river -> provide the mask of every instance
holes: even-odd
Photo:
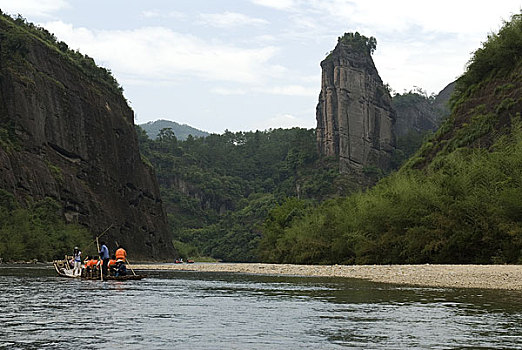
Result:
[[[70,280],[57,277],[50,266],[18,266],[0,265],[0,349],[329,349],[421,349],[486,348],[511,349],[522,348],[522,292],[514,291],[412,287],[389,285],[349,279],[265,276],[228,273],[218,273],[149,271],[149,277],[140,281],[110,282]]]

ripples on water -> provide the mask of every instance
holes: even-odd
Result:
[[[339,279],[260,276],[237,274],[177,272],[151,272],[149,278],[139,281],[118,282],[81,281],[58,278],[49,267],[18,267],[0,266],[0,349],[287,349],[331,349],[340,348],[377,349],[522,348],[522,292],[454,289],[398,287],[355,280]]]

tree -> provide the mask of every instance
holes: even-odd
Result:
[[[353,48],[360,50],[365,50],[368,54],[373,54],[376,49],[377,41],[375,37],[367,37],[357,32],[353,33],[349,32],[344,34],[343,36],[338,38],[338,42],[341,42],[352,45]]]
[[[158,135],[158,141],[161,146],[162,149],[167,152],[174,152],[177,146],[177,139],[172,129],[173,128],[165,128],[161,129]]]

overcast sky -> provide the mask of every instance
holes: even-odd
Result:
[[[225,130],[238,131],[298,126],[312,128],[316,125],[315,108],[320,90],[320,63],[344,32],[358,31],[364,35],[377,37],[377,49],[373,56],[381,78],[397,92],[403,92],[417,86],[430,93],[437,93],[462,73],[471,55],[487,38],[488,33],[496,32],[511,15],[520,11],[522,0],[498,0],[494,1],[456,0],[425,1],[416,0],[148,0],[0,0],[0,10],[12,14],[21,14],[30,21],[43,26],[71,47],[94,58],[98,64],[112,70],[136,114],[136,123],[140,124],[157,119],[167,119],[219,134]]]

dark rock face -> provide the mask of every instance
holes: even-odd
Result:
[[[133,123],[133,112],[120,94],[88,78],[74,63],[51,46],[46,45],[35,38],[25,38],[25,54],[17,58],[2,54],[0,64],[0,126],[11,135],[12,145],[0,142],[0,188],[12,192],[19,201],[51,197],[62,203],[66,220],[87,226],[95,237],[112,224],[111,228],[103,238],[111,249],[115,248],[116,242],[125,246],[131,259],[146,260],[164,260],[174,255],[157,183],[152,169],[142,162]],[[3,21],[0,25],[0,32],[10,30]],[[0,35],[0,47],[6,43]]]
[[[395,142],[393,131],[395,120],[395,114],[391,104],[391,98],[379,75],[369,52],[356,49],[351,45],[340,40],[336,47],[328,57],[321,62],[322,72],[322,86],[316,111],[318,148],[321,155],[339,157],[341,172],[358,172],[368,166],[375,166],[384,169],[388,169]]]
[[[393,105],[397,115],[395,127],[395,133],[397,137],[403,136],[413,131],[417,133],[421,133],[425,131],[433,131],[437,129],[440,123],[440,117],[428,99],[423,96],[416,94],[410,94],[401,96],[398,95],[393,98]],[[406,99],[409,101],[404,101]]]
[[[434,131],[440,126],[442,119],[450,114],[449,105],[449,100],[454,88],[454,82],[447,86],[433,99],[429,99],[419,94],[414,93],[410,93],[402,95],[397,95],[392,98],[393,106],[396,111],[395,135],[399,137],[413,131],[419,133],[426,131]]]
[[[455,82],[451,82],[453,83],[448,84],[444,89],[439,92],[432,104],[437,113],[443,118],[449,115],[451,111],[450,110],[449,102],[455,88]],[[440,124],[441,119],[438,123]]]

